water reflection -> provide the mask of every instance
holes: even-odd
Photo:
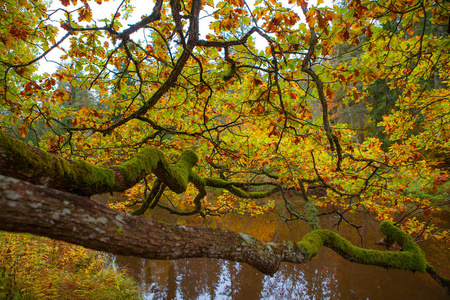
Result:
[[[198,259],[186,259],[174,261],[153,261],[136,258],[122,257],[116,257],[115,264],[119,267],[126,267],[131,269],[133,275],[139,283],[145,299],[286,299],[449,299],[438,285],[426,275],[394,270],[385,270],[375,267],[354,265],[348,262],[339,260],[332,263],[331,258],[334,262],[333,253],[322,253],[309,264],[301,265],[282,264],[280,270],[272,277],[263,275],[247,265],[228,261],[204,258]]]
[[[346,299],[415,299],[419,300],[450,299],[443,290],[429,275],[397,270],[388,270],[378,267],[360,265],[346,261],[329,249],[323,248],[313,260],[303,265],[282,264],[279,271],[272,277],[264,275],[245,264],[215,259],[201,258],[170,261],[158,261],[129,257],[113,256],[114,264],[119,268],[125,268],[129,270],[142,289],[145,299],[243,299],[247,300],[258,299]],[[297,240],[310,230],[301,223],[291,224],[289,229],[285,223],[267,221],[267,218],[251,218],[239,215],[228,215],[222,218],[211,218],[202,224],[203,221],[180,219],[157,210],[151,217],[160,221],[179,224],[186,221],[199,226],[220,227],[252,235],[264,241]],[[428,261],[432,264],[445,276],[450,276],[450,250],[448,245],[430,242],[424,242],[419,245],[425,251]],[[363,227],[364,247],[382,250],[373,243],[382,236],[368,225]],[[360,241],[353,228],[343,225],[340,234],[355,244],[360,245]],[[322,220],[322,228],[331,228],[337,220],[331,218]],[[447,226],[450,218],[446,214],[443,218]],[[365,224],[361,217],[357,224]]]

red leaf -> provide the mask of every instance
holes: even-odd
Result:
[[[332,99],[334,95],[334,92],[328,87],[327,87],[325,92],[326,92],[328,99]]]

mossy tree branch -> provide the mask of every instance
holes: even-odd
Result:
[[[20,180],[0,175],[0,229],[15,232],[27,232],[61,240],[98,250],[123,255],[130,255],[153,259],[173,259],[197,257],[219,258],[247,263],[265,274],[274,274],[278,269],[281,262],[304,263],[313,258],[323,246],[329,247],[349,261],[369,265],[413,271],[428,272],[449,292],[449,280],[437,274],[433,267],[426,261],[423,251],[412,241],[411,237],[387,221],[382,222],[380,229],[389,238],[394,240],[403,247],[403,251],[381,251],[358,248],[334,232],[322,229],[313,231],[307,234],[298,242],[264,243],[250,236],[223,229],[186,226],[166,225],[147,219],[122,213],[84,197],[40,186],[36,186]]]
[[[247,192],[236,186],[231,182],[214,178],[202,178],[191,171],[198,159],[197,155],[192,151],[188,150],[182,153],[177,163],[173,165],[169,163],[161,151],[152,147],[145,147],[131,159],[119,165],[111,167],[96,166],[80,160],[71,160],[62,158],[26,144],[0,131],[0,174],[10,176],[37,184],[85,196],[90,196],[94,194],[117,191],[121,192],[133,186],[148,175],[153,173],[171,190],[177,193],[181,193],[185,191],[189,182],[193,183],[199,191],[199,203],[206,193],[205,188],[206,186],[226,189],[235,195],[242,198],[264,198],[273,194],[280,189],[275,187],[263,192]]]
[[[140,181],[147,175],[153,173],[174,192],[181,193],[185,191],[189,180],[189,175],[192,168],[198,160],[197,156],[193,151],[187,150],[180,157],[177,163],[173,165],[168,162],[161,151],[151,146],[143,149],[131,159],[117,166],[109,167],[96,166],[80,160],[71,160],[50,154],[40,149],[28,145],[0,131],[0,173],[37,184],[85,196],[90,196],[94,194],[117,191],[123,191],[133,186]]]

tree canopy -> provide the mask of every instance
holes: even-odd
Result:
[[[446,1],[407,0],[343,1],[328,5],[303,0],[282,2],[274,0],[178,1],[156,0],[143,6],[136,1],[64,0],[49,6],[44,0],[4,0],[0,5],[0,160],[1,230],[33,232],[108,252],[160,259],[209,256],[245,262],[270,275],[277,271],[280,261],[303,263],[312,258],[323,245],[354,262],[429,273],[450,293],[450,281],[437,273],[415,242],[428,239],[450,242],[449,231],[437,225],[441,210],[449,210],[448,171],[450,160],[450,37],[450,3]],[[211,217],[232,212],[255,214],[286,210],[280,217],[289,222],[307,222],[313,230],[299,241],[265,243],[246,235],[218,229],[165,225],[137,216],[157,207],[175,214]],[[351,244],[336,233],[320,227],[320,217],[329,213],[337,214],[340,223],[356,211],[365,215],[385,233],[384,245],[400,244],[402,251],[365,250]],[[129,200],[110,209],[87,198],[93,194],[125,190]],[[41,68],[47,60],[58,65],[54,73]],[[279,192],[284,202],[278,204],[269,197]],[[214,190],[216,197],[205,197]]]

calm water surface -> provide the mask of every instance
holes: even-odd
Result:
[[[450,299],[440,286],[429,275],[397,270],[388,270],[378,267],[361,265],[349,262],[327,248],[322,248],[318,256],[306,264],[298,265],[283,263],[277,273],[272,277],[264,275],[245,264],[216,259],[200,258],[169,261],[159,261],[128,257],[114,256],[112,259],[117,267],[129,270],[144,292],[145,299],[278,299],[415,299],[419,300]],[[289,223],[289,228],[284,222],[268,221],[267,217],[254,219],[239,215],[228,215],[224,217],[210,218],[205,222],[168,215],[163,211],[154,211],[151,218],[166,222],[182,224],[187,221],[199,226],[220,227],[252,235],[264,241],[298,240],[309,231],[308,226],[300,222]],[[443,275],[450,276],[450,247],[427,241],[419,244],[426,254],[428,261],[436,267]],[[355,222],[363,226],[363,247],[383,250],[373,242],[383,237],[361,218]],[[354,229],[344,224],[340,228],[340,234],[361,247],[361,242]],[[334,217],[322,220],[322,228],[332,228],[336,221]],[[442,222],[449,224],[449,214],[441,217]]]

